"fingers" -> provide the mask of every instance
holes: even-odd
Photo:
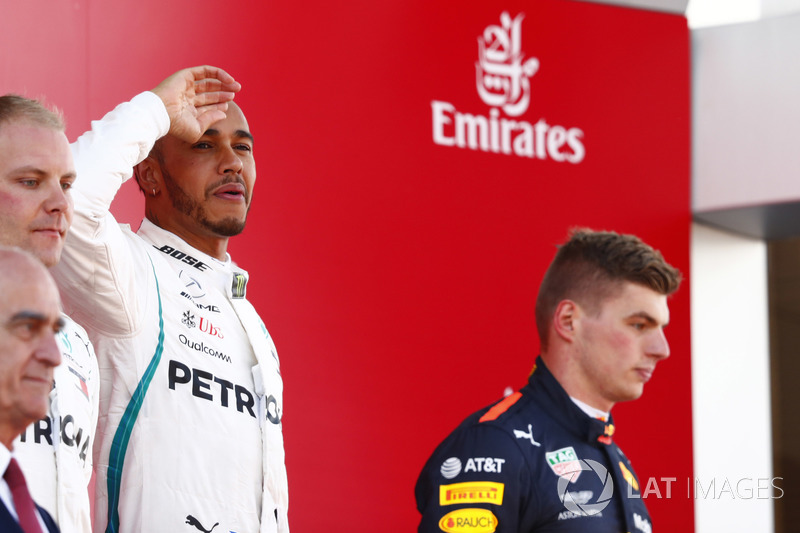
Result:
[[[241,88],[241,84],[236,81],[232,76],[222,69],[207,65],[194,67],[185,70],[193,77],[195,84],[195,89],[198,90],[198,87],[210,86],[212,90],[220,90],[232,92],[238,92]]]
[[[204,78],[206,79],[194,80],[194,90],[199,93],[200,92],[210,92],[215,91],[222,90],[222,82],[216,79],[212,79]]]
[[[181,70],[173,74],[160,83],[153,91],[163,102],[170,118],[170,133],[187,142],[194,142],[215,122],[224,119],[228,104],[242,87],[236,80],[221,68],[205,65]]]
[[[234,92],[217,91],[213,92],[197,92],[191,101],[197,107],[229,102],[233,100],[234,96]]]
[[[198,110],[199,112],[196,119],[199,126],[200,136],[214,123],[226,118],[227,103],[218,103],[205,106]]]
[[[181,70],[174,73],[165,79],[152,91],[160,97],[167,108],[179,106],[181,102],[200,94],[212,93],[207,97],[198,104],[223,102],[232,100],[232,95],[241,89],[241,84],[235,81],[233,77],[223,70],[212,66],[200,66]]]

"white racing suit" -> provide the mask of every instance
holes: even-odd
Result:
[[[63,533],[92,533],[88,487],[92,473],[92,449],[98,413],[99,388],[98,365],[93,348],[85,331],[66,315],[62,315],[65,325],[56,338],[62,354],[62,362],[54,371],[55,385],[51,392],[48,415],[30,425],[14,442],[14,453],[24,472],[33,499],[50,513]]]
[[[66,310],[87,328],[98,354],[102,382],[95,459],[97,479],[95,531],[164,533],[210,531],[243,533],[288,531],[288,495],[282,435],[282,382],[276,348],[254,309],[245,298],[247,274],[229,261],[217,261],[146,220],[137,234],[117,224],[109,212],[109,204],[134,165],[145,157],[156,139],[168,131],[168,117],[161,101],[152,93],[144,93],[108,114],[74,144],[78,178],[73,189],[76,215],[56,274]]]

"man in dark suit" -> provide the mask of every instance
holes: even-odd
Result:
[[[48,513],[34,504],[21,471],[13,454],[13,441],[31,423],[42,418],[48,411],[50,392],[53,386],[53,370],[61,361],[61,352],[57,345],[55,335],[62,327],[59,293],[53,280],[41,262],[27,253],[15,248],[0,247],[0,326],[2,330],[0,337],[0,471],[4,473],[0,481],[0,531],[12,533],[34,533],[59,532],[58,528]]]

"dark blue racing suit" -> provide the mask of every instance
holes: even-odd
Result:
[[[612,439],[614,428],[612,421],[604,422],[587,415],[573,402],[539,357],[527,386],[498,402],[471,415],[438,446],[419,475],[415,491],[418,510],[423,513],[418,532],[478,533],[511,532],[652,533],[651,521],[640,492],[641,487],[629,461]]]

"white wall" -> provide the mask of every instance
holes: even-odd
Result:
[[[800,85],[800,14],[793,14],[754,22],[692,30],[692,153],[693,208],[694,212],[800,200],[800,181],[796,178],[800,166],[800,152],[797,148],[797,125],[800,120],[800,101],[797,97]]]
[[[772,480],[772,463],[767,282],[767,247],[764,241],[747,238],[694,224],[692,230],[690,286],[691,290],[693,428],[694,434],[694,473],[706,493],[712,481],[714,488],[712,496],[695,495],[695,533],[770,533],[774,531],[772,491],[754,491],[748,499],[746,487],[757,488],[758,480]]]
[[[586,0],[594,2],[618,5],[640,9],[660,11],[679,14],[683,14],[686,10],[689,0]],[[755,0],[746,0],[750,2]]]
[[[800,11],[800,0],[761,0],[762,16],[767,17],[777,16]]]
[[[689,0],[685,14],[690,28],[697,28],[757,20],[761,16],[762,4],[761,0]]]

